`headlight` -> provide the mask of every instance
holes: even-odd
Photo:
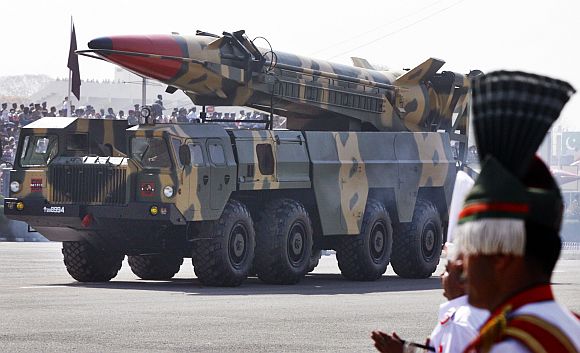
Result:
[[[15,193],[19,192],[20,190],[20,183],[17,181],[12,181],[10,184],[10,190]]]
[[[165,197],[169,198],[173,196],[174,192],[174,190],[172,186],[165,186],[163,190]]]

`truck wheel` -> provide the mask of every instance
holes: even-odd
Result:
[[[192,257],[195,274],[203,284],[214,286],[239,286],[246,278],[251,268],[254,257],[255,243],[255,233],[251,216],[245,205],[235,200],[230,200],[225,206],[221,217],[213,222],[207,222],[206,227],[202,228],[201,234],[202,238],[195,241]]]
[[[341,237],[337,250],[336,255],[339,267],[343,276],[350,280],[363,281],[373,281],[381,277],[386,270],[391,255],[393,231],[391,221],[388,213],[385,207],[382,203],[375,200],[369,199],[367,203],[360,234],[358,236],[348,235]]]
[[[418,199],[416,205],[412,222],[407,224],[400,224],[395,235],[392,262],[393,269],[397,275],[407,278],[427,278],[434,272],[438,264],[442,248],[443,235],[442,222],[437,208],[429,201]]]
[[[318,265],[322,255],[322,250],[313,250],[310,258],[308,272],[312,272]]]
[[[289,199],[277,199],[268,203],[261,214],[260,220],[256,225],[256,233],[257,243],[255,264],[258,276],[263,282],[275,284],[293,284],[298,282],[305,276],[309,269],[313,243],[312,235],[313,231],[309,216],[305,208],[300,202]]]
[[[105,282],[110,280],[116,276],[122,265],[124,255],[116,253],[102,251],[83,241],[64,241],[62,251],[64,258],[64,263],[69,274],[76,280],[80,282]]]
[[[176,254],[168,253],[170,254],[141,255],[135,256],[128,256],[128,262],[133,273],[143,280],[162,280],[171,279],[179,271],[184,258]]]

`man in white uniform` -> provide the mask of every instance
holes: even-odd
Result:
[[[461,353],[465,348],[476,336],[480,327],[485,321],[489,315],[488,311],[475,308],[468,304],[465,292],[465,285],[462,276],[462,260],[454,258],[455,253],[450,245],[448,252],[450,259],[447,264],[445,271],[440,277],[444,291],[443,295],[449,300],[440,306],[437,325],[431,334],[425,345],[421,345],[405,342],[394,332],[390,335],[380,331],[374,331],[371,336],[378,351],[387,353],[416,352],[427,350],[440,353]]]
[[[463,269],[462,259],[449,261],[446,267],[446,271],[442,274],[441,278],[444,290],[444,296],[450,300],[441,305],[439,313],[438,324],[430,335],[429,341],[429,345],[435,348],[435,351],[439,353],[461,353],[465,348],[477,335],[479,329],[489,316],[489,312],[469,305],[464,280],[462,277]],[[452,257],[454,256],[453,251],[448,244],[448,254]]]

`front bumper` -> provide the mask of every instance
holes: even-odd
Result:
[[[42,199],[29,200],[14,198],[4,198],[4,213],[8,218],[25,222],[34,227],[56,227],[87,228],[87,223],[82,221],[89,215],[94,219],[98,220],[101,225],[106,224],[107,219],[118,221],[137,222],[149,221],[166,222],[177,225],[182,225],[186,223],[184,217],[176,208],[174,204],[154,203],[130,203],[126,205],[103,205],[51,204]],[[154,215],[150,212],[153,205],[157,207],[158,213]],[[21,210],[17,206],[20,201],[23,206]]]

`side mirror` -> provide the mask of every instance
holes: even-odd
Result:
[[[155,125],[155,117],[152,116],[152,111],[150,107],[146,106],[141,109],[141,117],[145,118],[144,119],[144,124],[147,125]]]
[[[190,165],[191,163],[191,154],[190,150],[188,146],[184,144],[179,147],[179,158],[182,165]]]

